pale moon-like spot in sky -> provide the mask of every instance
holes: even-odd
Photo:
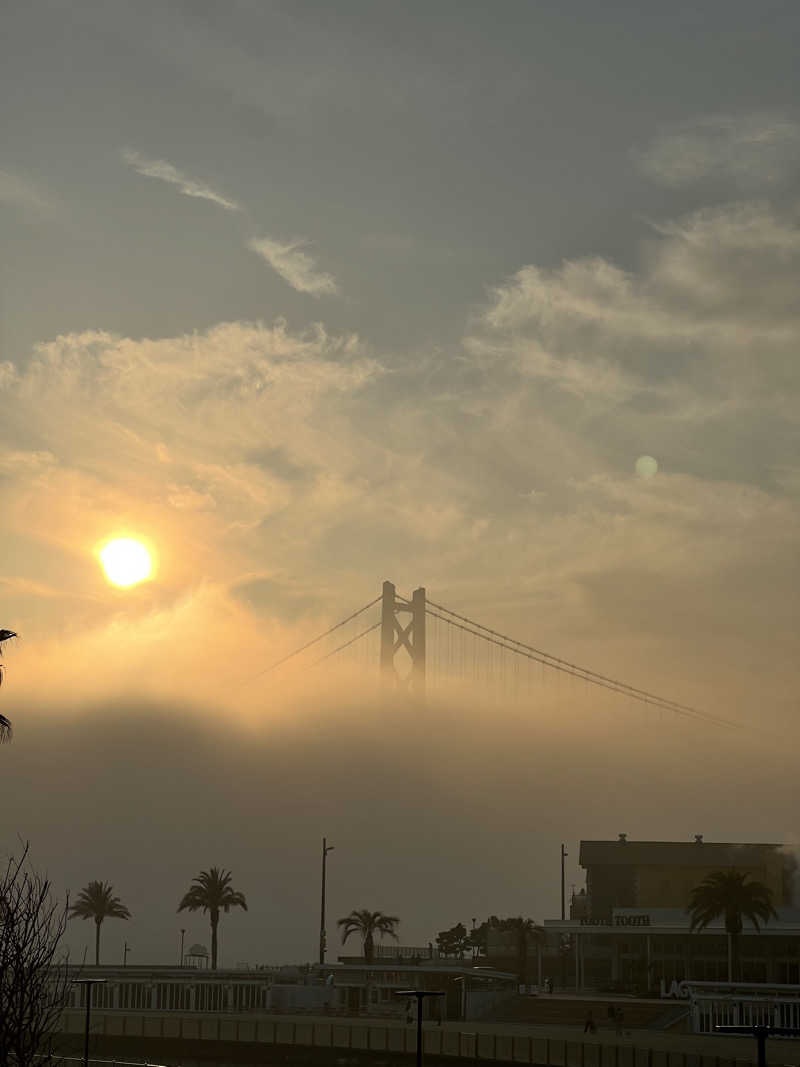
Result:
[[[658,463],[654,457],[647,455],[642,455],[636,460],[635,467],[636,474],[643,479],[650,479],[658,472]]]
[[[152,572],[152,562],[150,554],[144,544],[136,540],[128,538],[118,538],[108,542],[100,551],[100,559],[108,580],[115,585],[122,587],[129,587],[149,578]]]

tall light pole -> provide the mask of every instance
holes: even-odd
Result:
[[[76,984],[83,985],[86,987],[86,1006],[84,1052],[84,1067],[88,1067],[89,1061],[90,1010],[91,1012],[92,987],[96,984],[105,984],[106,979],[94,978],[85,978],[76,980]]]
[[[180,952],[179,967],[184,967],[184,940],[186,931],[184,927],[180,931],[181,937],[180,948]]]
[[[562,921],[565,920],[565,858],[569,855],[563,843],[561,845],[561,917]]]
[[[319,951],[319,961],[320,965],[324,965],[325,961],[326,943],[326,872],[327,856],[328,852],[334,850],[334,846],[327,846],[327,839],[323,836],[322,843],[322,861],[321,884],[321,907],[320,928]]]
[[[130,950],[130,946],[128,945],[127,941],[124,942],[123,963],[124,968],[127,964],[127,956]]]

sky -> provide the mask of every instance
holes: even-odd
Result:
[[[213,865],[229,868],[250,909],[222,919],[223,963],[303,962],[316,953],[320,837],[331,839],[329,924],[356,906],[399,914],[402,942],[424,945],[446,926],[495,913],[557,918],[560,842],[569,845],[568,881],[580,885],[579,838],[795,840],[797,671],[800,378],[800,119],[795,51],[800,15],[794,2],[540,2],[332,3],[11,0],[0,45],[0,625],[21,635],[5,648],[0,710],[14,721],[15,741],[1,750],[0,850],[29,839],[34,862],[73,895],[91,879],[109,880],[134,915],[103,930],[108,958],[167,964],[177,957],[179,934],[208,943],[204,918],[174,911],[194,874]],[[545,674],[521,699],[442,684],[427,707],[382,704],[367,663],[330,661],[324,672],[263,673],[270,664],[379,594],[383,579],[562,657],[741,724],[736,731],[681,720]],[[142,539],[157,563],[152,579],[125,590],[108,584],[97,550],[115,535]],[[87,924],[71,923],[68,939],[77,955],[93,940]]]

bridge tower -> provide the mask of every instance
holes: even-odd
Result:
[[[404,690],[421,703],[425,698],[426,650],[426,593],[423,587],[414,590],[410,601],[398,595],[393,583],[385,581],[382,586],[380,663],[382,683],[385,692]],[[405,672],[398,668],[397,657],[404,649],[408,656],[411,667]]]

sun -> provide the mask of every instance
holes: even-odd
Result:
[[[114,585],[125,588],[130,587],[149,578],[152,573],[152,561],[150,553],[142,542],[129,538],[117,538],[106,543],[100,551],[100,560],[108,580]]]

